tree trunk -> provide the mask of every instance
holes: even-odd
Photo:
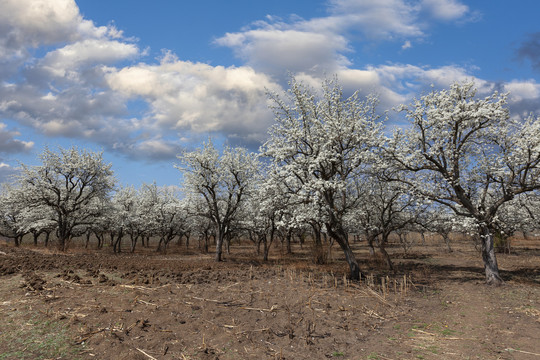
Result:
[[[273,225],[269,235],[269,241],[267,241],[267,237],[265,233],[264,238],[264,250],[263,261],[268,261],[269,257],[269,252],[271,247],[274,240],[275,234],[275,229]]]
[[[407,254],[408,248],[408,243],[406,242],[405,235],[403,233],[399,232],[398,235],[399,241],[402,246],[403,249],[405,254]]]
[[[379,250],[384,259],[389,270],[394,271],[393,263],[392,262],[390,257],[385,248],[386,242],[387,244],[389,234],[384,234],[383,232],[381,241],[379,243]]]
[[[102,249],[104,244],[105,236],[103,233],[97,233],[97,232],[95,233],[97,240],[97,249]]]
[[[59,234],[61,236],[58,236],[58,247],[61,252],[66,252],[67,250],[67,246],[69,238],[70,237],[65,236],[63,232]]]
[[[183,235],[181,232],[178,237],[177,244],[178,247],[182,246],[182,241]]]
[[[340,245],[343,251],[344,251],[345,257],[350,269],[350,273],[349,278],[352,280],[360,280],[360,269],[357,261],[353,252],[348,243],[344,243],[336,239],[336,240]]]
[[[88,231],[85,234],[85,239],[86,237],[85,244],[85,249],[87,249],[89,245],[91,235],[91,231],[90,230],[86,230]]]
[[[164,238],[165,237],[161,236],[156,249],[156,252],[158,252],[162,251],[162,245],[164,242]]]
[[[352,250],[350,247],[347,235],[343,229],[339,228],[335,229],[327,223],[327,230],[330,236],[334,238],[338,243],[342,249],[345,255],[345,257],[350,269],[350,273],[349,278],[352,280],[360,280],[360,269],[358,263]]]
[[[367,242],[370,256],[374,256],[375,254],[374,245],[373,245],[376,235],[373,235],[368,233],[367,238]]]
[[[222,261],[222,250],[224,238],[224,234],[220,226],[216,226],[216,234],[215,238],[216,246],[216,252],[215,261],[218,262]]]
[[[135,250],[139,235],[132,232],[130,235],[131,243],[130,252],[133,253],[135,252]]]
[[[447,247],[449,253],[453,252],[453,251],[450,245],[450,241],[449,234],[447,233],[442,233],[443,239]]]
[[[204,253],[208,253],[209,251],[209,239],[210,235],[205,233],[204,237],[203,249]]]
[[[227,236],[225,241],[226,251],[229,256],[230,254],[230,249],[231,237],[229,236]]]
[[[263,246],[263,261],[268,261],[269,246],[268,245],[267,238],[266,234],[261,234],[260,237],[260,242],[262,242]]]
[[[121,228],[116,239],[113,243],[113,252],[116,253],[121,253],[121,244],[123,236],[123,231]],[[114,239],[114,236],[113,237]]]
[[[504,282],[500,276],[496,257],[494,247],[493,235],[488,227],[481,227],[482,255],[485,270],[486,280],[487,285],[493,285],[498,286],[503,284]]]
[[[69,236],[66,224],[62,223],[60,223],[57,229],[58,247],[58,248],[61,252],[65,252],[67,248],[67,240]]]
[[[67,250],[68,239],[61,237],[59,239],[59,250],[62,252],[66,252]]]
[[[313,255],[312,253],[314,263],[320,265],[324,264],[327,262],[326,255],[323,248],[322,241],[322,237],[321,226],[317,223],[311,223],[311,225],[313,229],[314,236],[314,240]]]
[[[287,232],[286,241],[286,248],[287,254],[292,254],[291,240],[292,238],[292,233],[290,230]]]
[[[261,255],[260,254],[260,249],[262,241],[262,238],[259,236],[257,236],[256,245],[257,243],[256,252],[257,256]]]

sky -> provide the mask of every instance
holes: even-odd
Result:
[[[443,89],[457,81],[474,80],[480,96],[496,91],[509,92],[508,105],[513,117],[540,114],[540,2],[536,0],[507,1],[415,0],[282,0],[263,1],[243,0],[154,1],[132,0],[0,0],[0,182],[7,180],[21,164],[36,165],[42,149],[75,146],[104,153],[105,160],[112,163],[119,184],[137,186],[154,181],[159,185],[179,185],[180,173],[174,167],[179,153],[196,149],[211,137],[217,145],[243,146],[255,151],[265,141],[268,127],[274,122],[269,106],[267,91],[285,92],[291,76],[315,88],[326,78],[337,76],[346,95],[358,90],[361,95],[378,94],[380,111],[390,110],[390,121],[395,127],[404,124],[403,114],[391,112],[397,105],[408,103],[433,87]]]

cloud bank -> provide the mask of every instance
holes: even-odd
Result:
[[[247,145],[254,149],[264,140],[273,116],[267,105],[266,91],[281,91],[286,88],[289,73],[317,88],[323,78],[336,74],[347,92],[378,93],[383,110],[407,101],[431,85],[445,87],[455,81],[473,78],[482,91],[491,91],[498,87],[512,92],[511,103],[521,110],[539,109],[540,87],[532,80],[518,80],[503,85],[476,78],[473,69],[457,65],[434,67],[395,63],[378,65],[356,64],[350,59],[355,50],[352,43],[388,42],[396,44],[396,51],[403,51],[428,38],[430,28],[439,23],[451,24],[469,21],[478,16],[468,6],[457,0],[329,0],[325,16],[308,19],[293,16],[289,20],[270,16],[236,32],[227,33],[217,37],[214,44],[231,49],[241,65],[227,67],[187,61],[166,50],[158,60],[145,62],[145,53],[132,38],[127,37],[113,25],[99,26],[82,17],[74,0],[0,0],[0,119],[13,121],[44,136],[83,139],[134,159],[170,161],[185,146],[211,135],[220,136],[230,143]],[[0,123],[0,152],[12,154],[32,150],[33,142]],[[518,54],[538,68],[538,37],[536,33],[520,49]]]

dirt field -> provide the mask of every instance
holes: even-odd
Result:
[[[540,244],[535,241],[514,243],[515,254],[498,256],[506,286],[495,288],[484,285],[481,258],[469,243],[455,244],[456,251],[448,254],[440,244],[412,248],[405,257],[401,248],[390,249],[397,265],[397,273],[388,274],[369,258],[363,244],[354,244],[365,277],[361,283],[349,284],[344,274],[347,268],[335,248],[334,260],[324,266],[312,265],[308,250],[294,249],[294,256],[284,256],[275,248],[271,261],[265,264],[258,262],[252,246],[234,246],[224,262],[214,264],[211,254],[201,254],[195,249],[188,251],[173,246],[165,256],[146,249],[133,254],[112,255],[110,248],[99,251],[75,249],[66,254],[28,245],[18,248],[0,242],[0,359],[355,359],[540,359]]]

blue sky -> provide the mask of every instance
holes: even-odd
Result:
[[[18,161],[33,165],[44,146],[79,146],[105,152],[106,159],[112,163],[120,183],[137,185],[154,181],[161,185],[179,184],[179,173],[173,166],[180,151],[194,148],[211,136],[219,144],[242,145],[254,150],[264,141],[267,127],[272,124],[272,115],[267,106],[266,90],[281,91],[287,88],[288,73],[315,87],[323,78],[336,74],[348,94],[358,90],[363,94],[378,93],[381,111],[409,101],[430,87],[444,88],[456,81],[474,79],[481,95],[497,90],[510,93],[509,104],[512,116],[521,117],[531,113],[540,113],[540,27],[537,18],[540,13],[540,2],[533,0],[508,1],[412,0],[285,0],[261,1],[235,0],[161,1],[123,0],[0,0],[0,181],[17,170]],[[400,125],[400,114],[392,114],[392,122]]]

